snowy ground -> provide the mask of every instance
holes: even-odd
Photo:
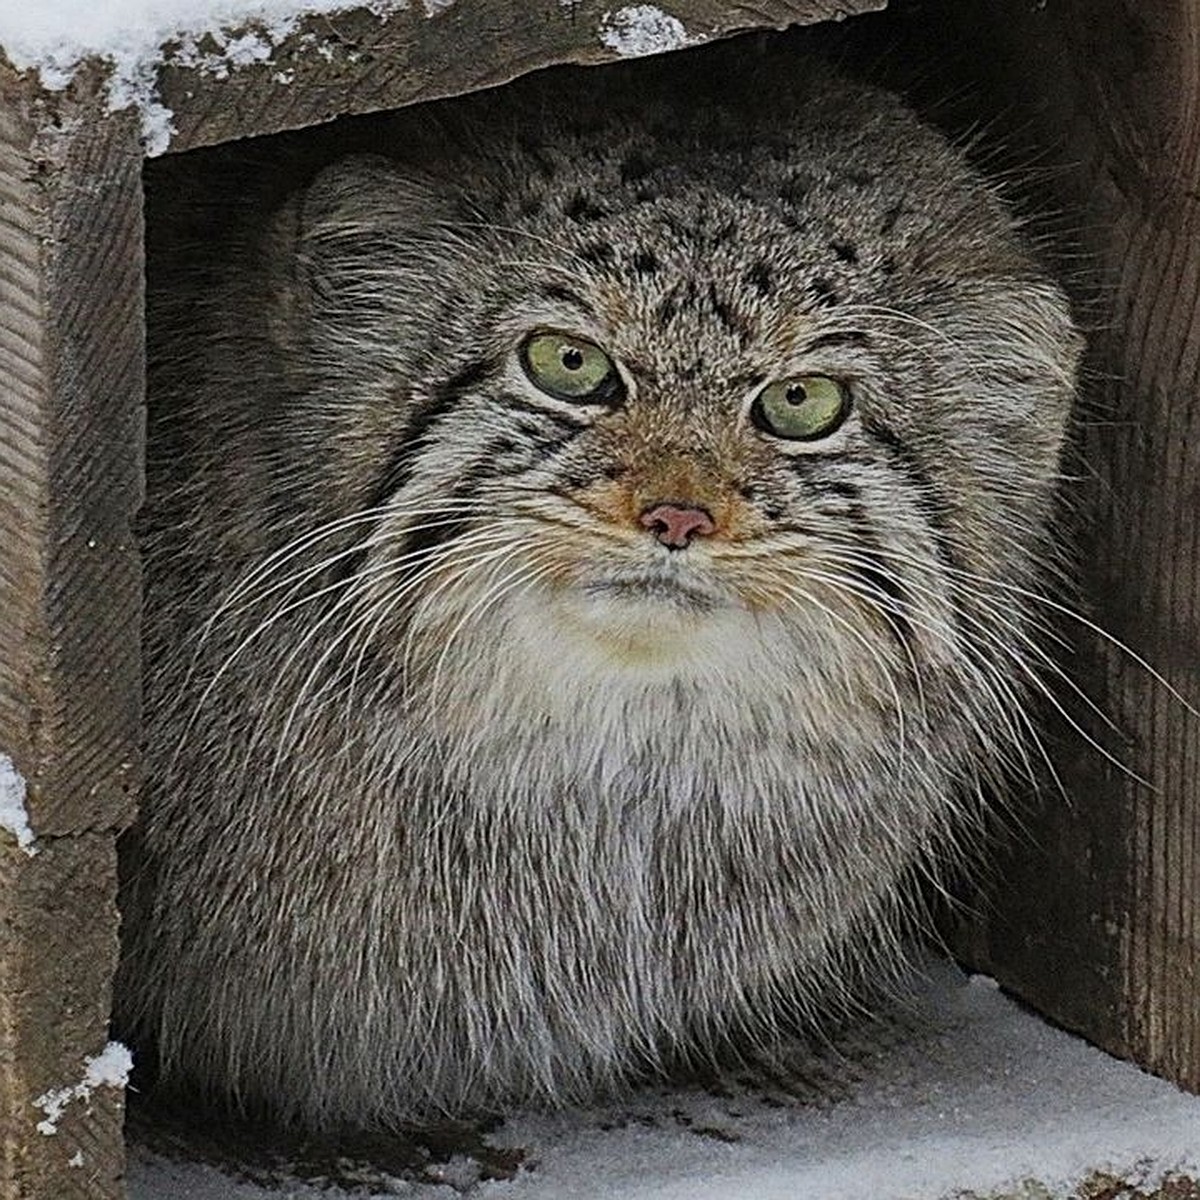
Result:
[[[419,1183],[351,1162],[339,1163],[340,1187],[308,1170],[306,1183],[280,1176],[267,1188],[197,1164],[182,1164],[135,1147],[131,1157],[131,1200],[339,1200],[348,1195],[436,1200],[466,1193],[478,1200],[934,1200],[1012,1196],[1025,1200],[1134,1200],[1151,1195],[1170,1200],[1200,1200],[1200,1156],[1200,1101],[1090,1048],[1023,1011],[987,981],[939,964],[914,985],[914,1000],[893,1017],[814,1059],[810,1050],[772,1076],[761,1071],[709,1087],[646,1091],[619,1105],[565,1116],[521,1115],[487,1135],[490,1146],[523,1150],[522,1164],[510,1180],[482,1180],[479,1157],[461,1155],[425,1166]]]

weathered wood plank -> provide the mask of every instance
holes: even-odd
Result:
[[[121,1197],[123,1090],[105,1086],[82,1090],[88,1061],[105,1048],[117,935],[114,839],[105,833],[40,839],[33,858],[8,846],[0,847],[0,1196],[10,1200],[117,1200]]]
[[[140,583],[130,525],[142,492],[139,441],[143,397],[142,256],[140,165],[132,116],[110,117],[73,137],[38,129],[10,106],[0,108],[0,412],[0,645],[0,750],[17,759],[30,783],[30,807],[36,831],[44,835],[116,828],[127,820],[138,737],[139,663],[137,649]]]
[[[286,34],[253,22],[165,46],[154,99],[160,116],[170,115],[172,152],[308,126],[343,116],[367,113],[497,85],[531,70],[562,63],[597,63],[627,56],[678,49],[742,31],[837,20],[884,8],[888,0],[750,0],[732,5],[713,0],[672,0],[664,6],[615,5],[599,0],[424,0],[383,14],[365,6],[295,21]],[[99,62],[83,72],[63,91],[40,93],[47,120],[61,107],[106,94],[105,69]],[[39,91],[36,73],[31,69],[20,78],[31,95]],[[230,43],[239,47],[235,63],[223,51]]]
[[[1105,189],[1103,217],[1113,223],[1104,251],[1115,282],[1110,310],[1117,321],[1102,351],[1110,379],[1102,396],[1114,432],[1090,439],[1091,456],[1108,485],[1096,500],[1104,553],[1092,562],[1091,578],[1106,626],[1160,668],[1171,685],[1200,705],[1200,346],[1200,17],[1200,8],[1186,0],[1159,5],[1152,23],[1129,5],[1114,13],[1114,35],[1141,34],[1140,59],[1133,77],[1109,78],[1101,60],[1088,75],[1089,92],[1105,113],[1103,163],[1116,188]],[[1126,655],[1102,648],[1112,712],[1133,739],[1130,765],[1153,784],[1148,789],[1109,771],[1108,783],[1129,815],[1129,919],[1123,942],[1126,1037],[1133,1054],[1152,1069],[1200,1091],[1200,722]],[[1090,32],[1080,28],[1079,61],[1100,49]]]
[[[141,409],[144,397],[140,151],[134,114],[109,117],[94,108],[49,112],[20,80],[0,77],[0,749],[27,781],[27,807],[38,853],[29,857],[0,831],[0,1197],[104,1200],[121,1195],[120,1095],[105,1089],[88,1103],[70,1104],[55,1134],[39,1133],[38,1096],[80,1082],[88,1059],[105,1046],[117,927],[114,837],[131,816],[138,753],[140,576],[131,525],[141,494]]]
[[[666,20],[638,30],[630,13],[639,6],[621,6],[599,0],[458,0],[449,4],[414,4],[383,19],[364,8],[302,22],[263,63],[245,65],[218,82],[203,67],[168,65],[160,75],[163,102],[174,112],[173,151],[246,136],[305,126],[338,116],[371,112],[500,84],[528,71],[559,63],[594,63],[653,48],[667,50],[749,29],[812,23],[884,8],[886,0],[759,0],[731,5],[714,0],[673,0],[658,7]]]
[[[1083,509],[1082,584],[1096,622],[1133,652],[1076,626],[1064,630],[1079,650],[1070,664],[1124,736],[1102,737],[1129,770],[1118,770],[1075,738],[1061,765],[1071,804],[1050,798],[1032,828],[1005,860],[992,919],[976,949],[986,968],[1050,1016],[1193,1090],[1200,1090],[1200,720],[1170,689],[1200,706],[1200,103],[1200,7],[1188,0],[1141,6],[1130,0],[1067,0],[1038,8],[991,0],[974,10],[968,36],[995,56],[985,69],[1016,106],[1018,137],[1062,167],[1049,175],[1045,200],[1070,216],[1087,268],[1075,285],[1094,326],[1081,432],[1088,479],[1080,487]],[[1152,663],[1166,679],[1162,683],[1133,656]]]

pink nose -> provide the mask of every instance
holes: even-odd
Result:
[[[659,542],[671,549],[681,549],[689,545],[694,535],[706,536],[715,532],[715,525],[709,513],[700,507],[662,503],[647,509],[640,515],[640,522],[643,527],[653,532]]]

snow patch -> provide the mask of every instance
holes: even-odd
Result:
[[[43,87],[51,91],[67,88],[83,61],[95,58],[109,67],[107,105],[110,113],[136,106],[141,111],[143,145],[150,156],[166,151],[174,131],[171,112],[162,103],[157,91],[157,73],[165,58],[222,78],[240,67],[267,61],[304,15],[325,15],[355,7],[354,0],[104,0],[85,4],[77,0],[0,0],[0,45],[17,70],[36,70]],[[409,6],[409,0],[372,0],[368,8],[381,19]],[[451,0],[425,0],[426,10],[441,11]]]
[[[18,847],[31,857],[38,853],[34,833],[29,823],[28,814],[25,807],[26,783],[13,762],[8,756],[0,753],[0,828],[14,835]]]
[[[124,1088],[133,1065],[132,1054],[122,1043],[110,1041],[99,1054],[86,1060],[83,1079],[78,1083],[46,1092],[32,1103],[44,1113],[44,1119],[37,1124],[37,1131],[45,1136],[57,1134],[57,1127],[68,1105],[77,1100],[87,1102],[94,1091],[101,1087]]]
[[[925,978],[915,978],[895,1016],[863,1030],[815,1063],[815,1075],[802,1075],[805,1057],[781,1056],[782,1071],[716,1088],[648,1088],[624,1101],[566,1114],[514,1113],[487,1138],[494,1145],[525,1148],[527,1166],[508,1182],[479,1178],[478,1167],[456,1156],[426,1183],[364,1178],[363,1190],[281,1180],[272,1188],[236,1181],[208,1166],[172,1162],[135,1147],[130,1174],[130,1200],[363,1200],[363,1194],[437,1200],[460,1194],[479,1200],[940,1200],[1005,1196],[1065,1200],[1083,1195],[1082,1181],[1099,1172],[1131,1183],[1128,1196],[1145,1195],[1170,1177],[1200,1173],[1200,1101],[1042,1022],[1014,1003],[986,976],[967,977],[949,964],[933,964]],[[817,1080],[803,1090],[780,1087],[786,1078]]]
[[[158,94],[157,75],[165,60],[223,79],[247,65],[271,62],[274,52],[305,16],[327,15],[359,6],[352,0],[90,0],[0,0],[0,46],[17,70],[36,70],[43,88],[54,91],[67,88],[84,60],[97,60],[108,66],[107,107],[112,113],[133,107],[141,113],[143,146],[149,156],[165,153],[174,132],[173,116]],[[603,45],[623,57],[643,56],[680,48],[703,39],[690,36],[677,18],[652,5],[632,5],[605,14],[598,34]],[[366,0],[366,8],[381,20],[409,7],[414,0]],[[449,9],[455,0],[420,0],[420,11],[432,18]],[[328,59],[334,52],[315,38],[304,38],[305,46]],[[272,76],[281,87],[291,80],[291,73],[283,68]],[[573,13],[573,0],[563,0]]]
[[[689,36],[682,22],[677,18],[652,5],[637,5],[622,8],[613,13],[606,13],[601,26],[600,39],[605,46],[623,57],[638,57],[661,53],[685,47],[701,40]]]

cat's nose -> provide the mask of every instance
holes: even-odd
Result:
[[[643,527],[653,532],[658,541],[672,550],[686,548],[695,536],[706,536],[712,534],[716,528],[711,516],[706,510],[697,506],[661,503],[645,509],[640,516],[640,522]]]

